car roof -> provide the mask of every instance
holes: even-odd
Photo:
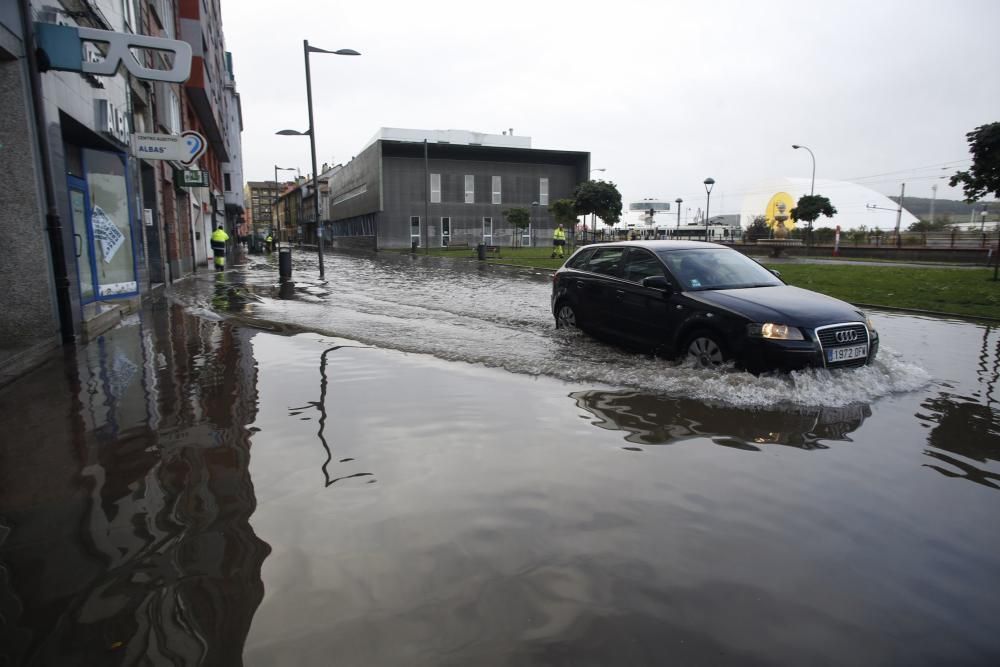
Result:
[[[707,249],[712,248],[723,249],[731,249],[726,246],[717,243],[697,241],[669,240],[638,240],[636,241],[625,241],[605,242],[588,244],[582,248],[605,247],[639,247],[648,249],[654,251],[666,251],[688,249]]]

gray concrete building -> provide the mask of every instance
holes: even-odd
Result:
[[[590,152],[532,149],[530,137],[488,134],[456,130],[435,131],[382,128],[358,155],[329,178],[329,219],[324,222],[333,247],[375,249],[406,248],[415,242],[420,246],[439,247],[458,244],[519,245],[549,245],[554,224],[547,205],[561,198],[570,198],[576,186],[589,178]],[[517,234],[502,213],[517,206],[531,211],[531,228]]]

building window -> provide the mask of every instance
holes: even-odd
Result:
[[[492,204],[502,204],[501,183],[501,176],[492,176]]]
[[[465,181],[465,203],[470,204],[475,203],[474,186],[475,179],[474,175],[465,175],[464,179]]]
[[[441,217],[441,246],[446,247],[449,245],[451,228],[451,217]]]
[[[549,182],[548,178],[539,178],[539,205],[549,205]]]
[[[419,248],[420,242],[420,216],[411,216],[410,221],[410,227],[411,245],[415,242]]]
[[[441,203],[441,175],[432,173],[430,176],[430,203]]]
[[[224,189],[227,193],[232,191],[231,182],[231,173],[224,173]]]

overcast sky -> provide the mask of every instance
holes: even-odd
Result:
[[[969,165],[965,133],[982,124],[1000,120],[1000,0],[735,1],[558,1],[456,2],[289,0],[222,0],[223,24],[244,108],[243,160],[246,180],[272,180],[274,164],[311,171],[307,138],[274,136],[276,129],[307,127],[302,39],[326,49],[355,48],[362,57],[311,56],[319,164],[348,161],[380,127],[462,129],[498,133],[508,128],[532,138],[533,147],[591,151],[593,167],[606,167],[603,177],[616,183],[626,201],[651,197],[703,202],[705,176],[716,178],[711,208],[737,209],[741,197],[775,176],[810,177],[810,155],[790,144],[807,144],[817,156],[817,179],[853,179],[886,194],[896,194],[905,179],[909,196],[931,196],[931,183],[939,183],[938,198],[961,199],[961,192],[936,177]]]

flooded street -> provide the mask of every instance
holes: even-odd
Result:
[[[1000,327],[874,311],[883,344],[878,363],[865,369],[770,376],[700,370],[616,348],[552,326],[549,275],[411,256],[327,256],[325,283],[318,281],[312,256],[296,254],[294,283],[277,284],[274,258],[252,257],[245,266],[219,275],[202,272],[88,346],[0,390],[0,665],[293,665],[996,664],[1000,659],[1000,386]]]

